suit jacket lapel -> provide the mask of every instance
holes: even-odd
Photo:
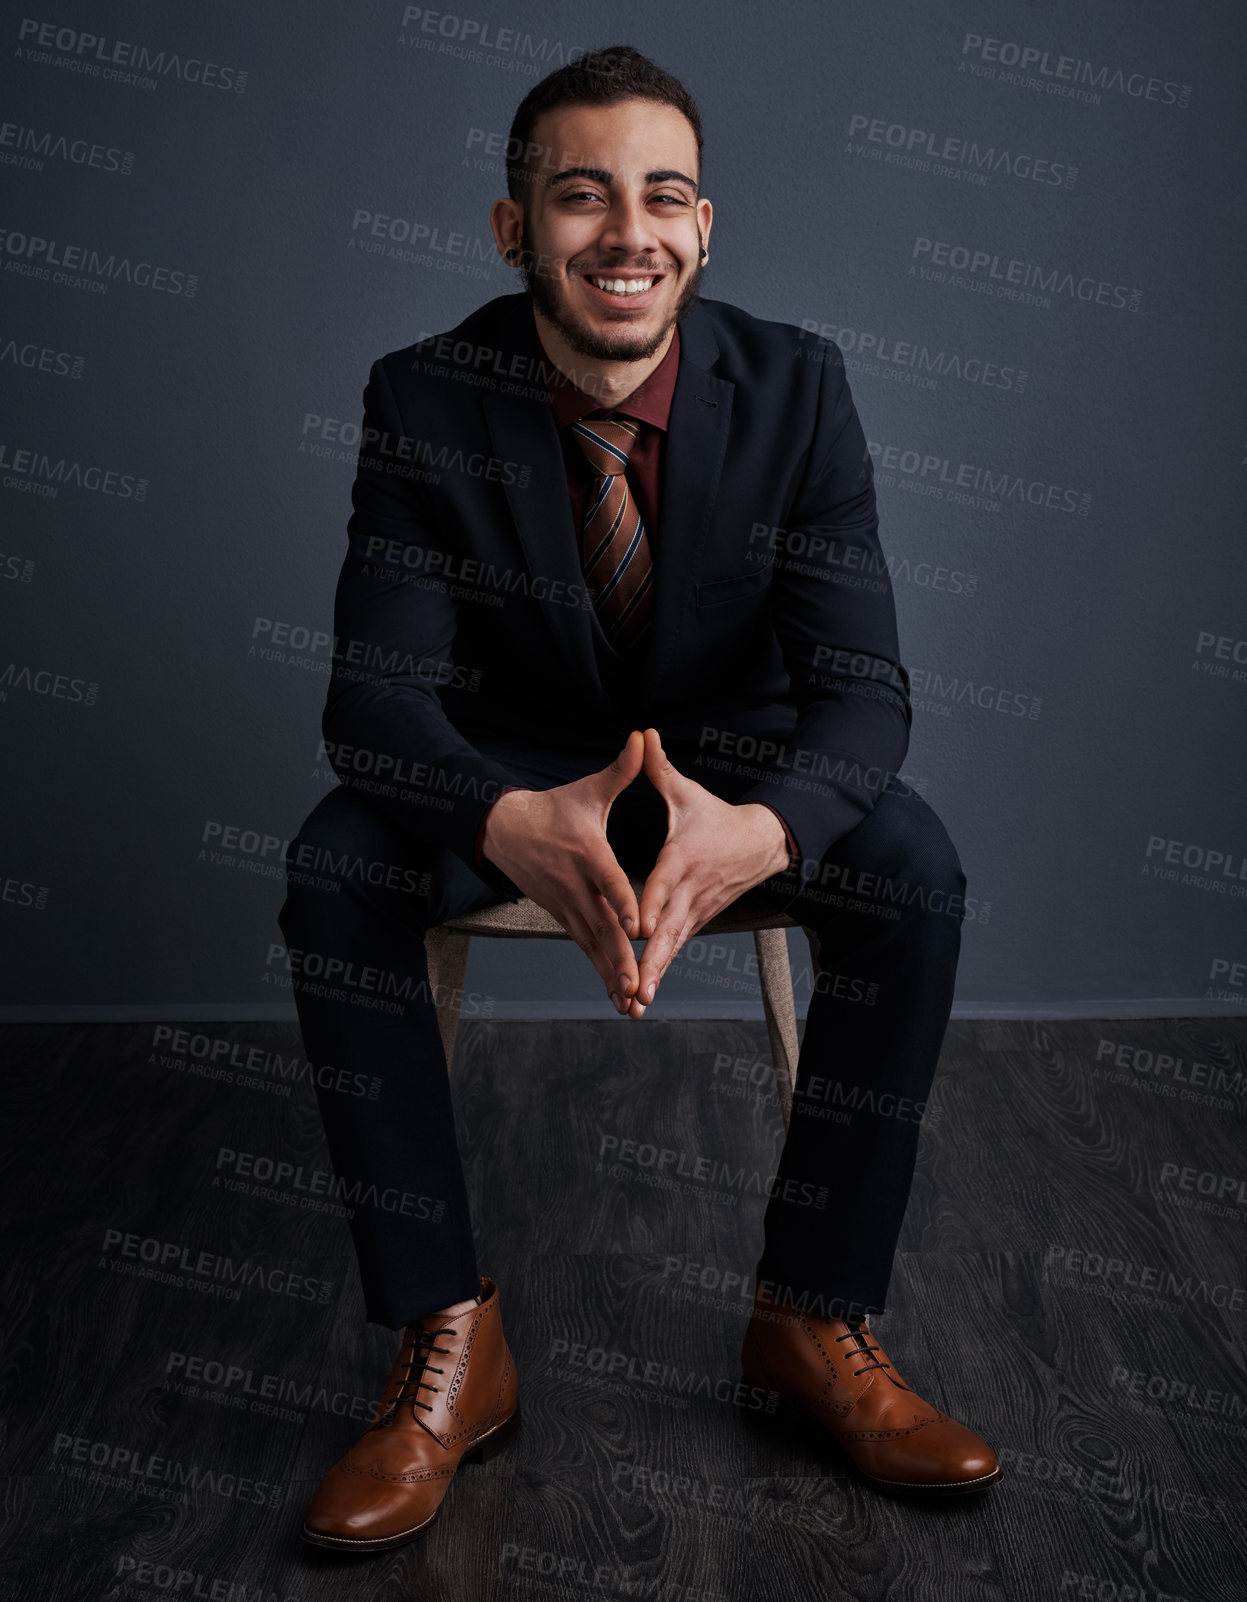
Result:
[[[503,483],[529,574],[529,586],[551,629],[569,675],[580,684],[587,680],[595,694],[604,694],[591,635],[590,606],[569,604],[568,598],[585,589],[577,536],[573,526],[563,453],[549,400],[544,396],[540,365],[546,360],[538,340],[528,296],[520,294],[504,301],[505,323],[499,341],[505,353],[524,358],[512,370],[520,372],[523,395],[487,391],[481,399],[495,455],[531,467],[527,484]]]
[[[680,322],[681,351],[664,449],[654,561],[655,598],[648,646],[643,663],[645,704],[658,700],[665,679],[679,664],[678,646],[692,600],[694,580],[701,564],[704,545],[718,493],[729,434],[734,384],[709,372],[720,352],[710,322],[699,302],[694,302]]]

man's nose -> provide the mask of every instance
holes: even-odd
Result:
[[[605,219],[599,242],[604,250],[622,252],[631,257],[637,257],[656,262],[659,258],[659,245],[656,237],[652,219],[639,199],[624,198],[616,201]]]

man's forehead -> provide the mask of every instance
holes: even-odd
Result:
[[[693,129],[681,112],[665,104],[634,99],[605,105],[575,104],[551,108],[540,115],[533,129],[534,142],[542,146],[545,169],[595,169],[602,182],[644,182],[648,173],[677,172],[682,175],[696,175],[697,149]]]

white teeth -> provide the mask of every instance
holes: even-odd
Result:
[[[619,294],[634,294],[644,292],[651,288],[654,282],[653,278],[636,280],[608,279],[595,277],[590,280],[598,287],[608,292]]]

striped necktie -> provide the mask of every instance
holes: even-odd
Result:
[[[629,453],[644,424],[626,417],[589,417],[569,425],[574,438],[590,464],[594,477],[587,501],[580,535],[581,563],[604,633],[619,652],[626,654],[643,635],[651,619],[654,593],[651,554],[645,527],[625,474]]]

